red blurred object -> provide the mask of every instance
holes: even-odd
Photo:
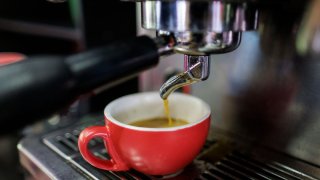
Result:
[[[12,52],[0,52],[0,66],[1,66],[17,62],[23,60],[26,56],[20,53]]]

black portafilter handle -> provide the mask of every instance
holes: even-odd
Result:
[[[140,72],[157,64],[159,59],[157,44],[151,39],[145,36],[141,36],[134,39],[115,43],[101,48],[78,54],[67,57],[47,56],[31,57],[20,62],[0,67],[0,124],[0,134],[11,132],[19,129],[22,127],[35,121],[46,117],[68,106],[82,94],[90,91],[103,85],[112,85],[120,81]]]

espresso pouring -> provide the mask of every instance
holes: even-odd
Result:
[[[168,99],[164,99],[163,101],[165,114],[167,116],[168,122],[168,126],[172,126],[172,122],[173,124],[172,119],[170,113],[169,104]]]

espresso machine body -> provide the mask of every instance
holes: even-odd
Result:
[[[160,55],[165,54],[160,60],[157,67],[139,74],[140,91],[160,90],[161,98],[170,98],[170,92],[181,90],[204,99],[212,108],[211,132],[203,151],[192,165],[188,166],[182,173],[172,177],[151,177],[134,171],[124,172],[112,172],[100,171],[87,164],[81,157],[74,141],[81,130],[91,123],[76,124],[72,127],[41,135],[41,140],[33,136],[23,139],[18,145],[22,165],[33,175],[45,175],[56,178],[66,177],[84,179],[118,178],[123,179],[138,178],[154,179],[173,178],[228,179],[246,178],[261,179],[320,179],[320,131],[319,96],[318,92],[320,81],[319,67],[320,47],[320,23],[319,19],[320,4],[317,0],[303,1],[228,0],[224,1],[206,0],[144,0],[140,1],[130,0],[136,3],[138,35],[147,35],[154,38]],[[105,155],[98,146],[93,145],[93,151],[99,156]],[[50,161],[59,164],[64,164],[65,169],[58,166],[50,167]],[[180,78],[181,81],[172,81],[171,77]],[[159,38],[162,40],[159,47]],[[57,160],[56,156],[63,157]]]
[[[210,52],[199,46],[209,42],[197,41],[198,44],[188,48],[200,50],[205,54],[210,54],[210,75],[208,80],[191,85],[191,93],[206,100],[210,105],[213,111],[212,124],[212,133],[222,131],[237,139],[246,139],[249,149],[259,146],[265,146],[301,159],[313,164],[319,165],[320,161],[319,120],[318,91],[319,87],[318,83],[319,35],[320,22],[317,18],[320,7],[317,1],[202,1],[198,5],[193,7],[198,1],[182,1],[172,2],[171,9],[184,3],[184,10],[186,15],[175,15],[183,19],[185,24],[174,21],[167,17],[161,16],[161,11],[155,11],[154,16],[145,17],[149,12],[145,5],[147,1],[143,1],[136,7],[141,11],[142,23],[141,34],[150,33],[144,29],[161,30],[167,30],[174,33],[179,40],[183,32],[208,33],[207,31],[218,33],[228,33],[234,35],[228,37],[241,37],[229,42],[237,42],[231,49],[224,46],[215,46],[216,49]],[[169,68],[183,71],[183,55],[176,55],[164,58],[156,70],[151,70],[141,75],[141,79],[154,84],[147,86],[142,86],[142,90],[156,90],[162,84],[156,83],[164,80]],[[179,44],[175,52],[184,53],[191,53],[180,49],[187,48],[184,43]],[[153,77],[149,74],[164,72],[161,77]],[[154,18],[153,26],[149,25],[150,17]],[[167,19],[166,27],[160,24]],[[154,6],[157,7],[157,1],[153,1]],[[198,15],[202,13],[208,16]],[[197,22],[200,19],[204,21]]]

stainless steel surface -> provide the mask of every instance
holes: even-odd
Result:
[[[211,58],[211,76],[204,82],[196,83],[191,86],[191,93],[205,100],[212,107],[212,128],[221,129],[247,141],[253,145],[262,146],[277,150],[315,165],[320,166],[320,115],[319,111],[320,105],[319,91],[320,91],[319,36],[320,25],[319,21],[320,3],[316,0],[309,1],[283,1],[275,4],[264,1],[256,1],[259,8],[259,30],[250,32],[243,32],[240,46],[232,52],[224,54],[213,54]],[[181,68],[175,59],[182,58],[177,55],[162,60],[157,68],[149,72],[152,76],[144,77],[142,83],[147,82],[151,86],[144,86],[144,91],[157,90],[163,80],[167,68]]]
[[[241,31],[256,30],[258,25],[258,11],[256,5],[252,3],[239,2],[209,1],[151,1],[147,0],[141,2],[141,12],[142,20],[140,21],[145,29],[158,30],[160,34],[165,33],[174,35],[176,42],[174,50],[179,53],[193,55],[201,55],[217,53],[226,53],[234,50],[239,46],[241,39]]]
[[[210,73],[210,57],[208,56],[199,56],[185,55],[184,58],[185,67],[189,72],[194,79],[198,79],[202,81],[207,79],[209,77]],[[198,64],[200,65],[197,65]],[[195,68],[196,67],[198,68]]]
[[[214,56],[215,60],[212,67],[213,72],[213,76],[206,81],[206,84],[199,85],[195,85],[193,89],[194,94],[206,100],[212,108],[214,116],[213,126],[223,129],[238,135],[256,143],[265,145],[315,164],[320,164],[320,150],[319,133],[320,125],[318,109],[319,111],[319,62],[315,59],[270,59],[260,58],[262,53],[259,49],[259,37],[255,32],[245,37],[246,41],[240,46],[238,50],[227,55]]]
[[[292,179],[315,180],[319,178],[317,178],[291,168],[287,166],[277,162],[272,162],[270,163],[257,160],[243,154],[235,151],[228,154],[223,157],[220,161],[216,162],[214,166],[208,168],[207,172],[201,175],[203,177],[206,179],[218,178],[229,179],[229,178],[234,179]]]
[[[178,32],[174,33],[177,42],[175,46],[174,47],[175,52],[184,54],[199,55],[213,54],[226,53],[235,50],[239,45],[241,41],[241,32],[238,32],[228,31],[220,33],[212,32],[197,33],[186,31],[188,32]]]
[[[31,177],[28,179],[39,179],[43,180],[56,179],[71,179],[84,180],[86,179],[83,173],[77,171],[72,168],[69,164],[69,162],[62,158],[57,154],[52,152],[48,147],[44,146],[38,136],[30,136],[30,137],[22,139],[18,145],[20,160],[21,165],[27,170]]]
[[[158,48],[158,51],[159,55],[163,57],[164,56],[169,55],[173,53],[173,48],[176,43],[175,41],[175,37],[169,32],[162,32],[164,33],[158,34],[158,36],[154,38],[154,42],[155,42]]]
[[[168,1],[153,1],[147,0],[141,2],[142,20],[142,26],[146,29],[153,29],[175,32],[214,32],[219,33],[229,31],[234,31],[236,32],[241,31],[254,30],[257,28],[258,12],[255,4],[243,2],[237,2],[215,1],[211,0],[203,1],[178,0]]]
[[[185,63],[186,71],[177,75],[174,76],[169,79],[161,86],[160,91],[160,97],[163,99],[167,99],[170,94],[177,89],[197,82],[206,80],[209,76],[210,72],[210,61],[209,56],[197,56],[185,55]]]
[[[237,138],[236,140],[231,136],[227,135],[222,131],[214,128],[202,151],[194,161],[180,172],[169,176],[149,176],[133,170],[122,172],[114,172],[97,169],[86,162],[81,156],[77,147],[77,139],[80,131],[87,126],[100,124],[104,121],[89,121],[82,124],[78,124],[71,127],[52,132],[41,136],[36,136],[25,138],[18,144],[22,165],[26,168],[38,179],[112,179],[117,180],[124,179],[135,180],[142,179],[146,180],[167,179],[177,180],[182,179],[275,179],[292,179],[315,180],[320,178],[320,168],[291,157],[286,156],[258,146],[248,151],[247,144],[243,144],[244,142]],[[89,147],[95,156],[101,158],[110,158],[101,140],[97,139],[91,141]]]
[[[311,5],[318,1],[311,1],[311,4],[295,4],[289,7],[278,7],[264,11],[269,17],[263,20],[264,28],[259,32],[244,32],[242,43],[234,52],[222,55],[215,55],[212,68],[213,73],[211,77],[201,85],[196,83],[193,87],[193,94],[206,100],[210,105],[214,114],[212,126],[222,129],[246,139],[256,145],[263,145],[320,166],[320,131],[319,110],[320,106],[319,91],[320,77],[319,54],[314,51],[309,51],[303,54],[298,51],[298,45],[302,45],[298,37],[299,33],[307,27],[302,25],[301,19],[317,19],[317,15],[306,7],[316,7]],[[307,33],[311,38],[304,39],[311,45],[314,40],[316,33]],[[314,28],[307,31],[316,32]]]
[[[211,0],[203,1],[178,0],[174,1],[156,1],[146,0],[140,2],[141,6],[141,21],[142,27],[146,29],[157,30],[157,36],[170,37],[174,43],[164,49],[172,49],[176,52],[188,55],[199,56],[204,56],[210,54],[226,53],[235,50],[239,45],[241,41],[241,32],[244,31],[257,29],[258,23],[258,10],[255,3],[238,2],[212,1]],[[209,73],[205,74],[204,70],[208,71],[208,67],[209,63],[194,63],[194,68],[188,67],[187,71],[174,76],[164,83],[160,89],[160,96],[166,100],[170,93],[179,88],[208,78]],[[196,77],[193,71],[200,71],[207,77]],[[162,52],[163,48],[159,51]]]

